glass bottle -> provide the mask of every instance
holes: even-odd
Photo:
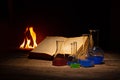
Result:
[[[77,48],[77,42],[73,42],[72,44],[71,42],[71,53],[73,57],[72,61],[75,62],[76,62],[77,58],[76,56]]]
[[[70,44],[71,46],[71,53],[68,57],[68,64],[69,66],[71,62],[74,61],[75,57],[75,54],[77,50],[77,42],[74,42]]]
[[[67,65],[67,61],[65,57],[65,53],[64,55],[62,47],[64,46],[64,41],[56,41],[56,50],[53,61],[52,60],[52,65],[57,66],[62,66]]]
[[[71,68],[79,68],[80,66],[80,65],[77,58],[77,42],[72,42],[71,45],[71,56],[68,57],[70,58],[71,57],[72,58],[70,62],[69,60]]]
[[[78,57],[80,57],[79,62],[82,67],[93,67],[94,65],[94,61],[91,59],[89,59],[89,53],[90,49],[89,48],[91,47],[90,42],[90,38],[89,34],[82,34],[83,38],[83,50],[81,51],[82,53],[83,54]],[[84,38],[87,37],[86,41],[84,41]]]
[[[100,64],[104,62],[104,52],[99,46],[99,30],[89,30],[90,34],[90,41],[89,54],[90,57],[88,58],[94,60],[94,64]]]
[[[59,58],[61,54],[62,56],[60,57],[64,56],[63,53],[62,46],[63,48],[64,41],[56,41],[56,51],[54,57],[58,57],[59,55]]]

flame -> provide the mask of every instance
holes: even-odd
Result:
[[[33,29],[33,27],[27,27],[24,33],[25,33],[25,37],[22,44],[21,44],[19,48],[26,49],[32,49],[36,47],[37,47],[36,38],[36,34]],[[28,38],[31,37],[31,39]],[[31,44],[32,43],[34,44]]]

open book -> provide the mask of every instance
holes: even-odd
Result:
[[[47,59],[51,59],[56,53],[57,46],[56,45],[56,41],[63,41],[63,46],[61,47],[62,51],[61,54],[64,54],[71,55],[71,43],[76,42],[77,42],[77,53],[76,53],[78,57],[79,58],[83,56],[84,58],[85,56],[85,54],[87,50],[88,46],[88,36],[84,36],[74,37],[70,37],[56,36],[47,36],[44,40],[39,43],[37,47],[30,52],[29,57],[30,58],[36,58]]]

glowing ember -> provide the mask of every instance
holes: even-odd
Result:
[[[24,33],[25,33],[25,37],[23,42],[20,46],[19,48],[26,49],[32,49],[36,47],[37,47],[36,38],[36,34],[33,29],[33,27],[27,27]]]

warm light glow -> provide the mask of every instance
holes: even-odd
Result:
[[[33,29],[33,27],[27,27],[24,33],[25,35],[23,43],[20,45],[20,48],[25,49],[32,49],[36,47],[37,47],[36,38],[36,34]],[[29,38],[30,37],[32,38]],[[32,44],[31,45],[31,43],[32,43]]]

